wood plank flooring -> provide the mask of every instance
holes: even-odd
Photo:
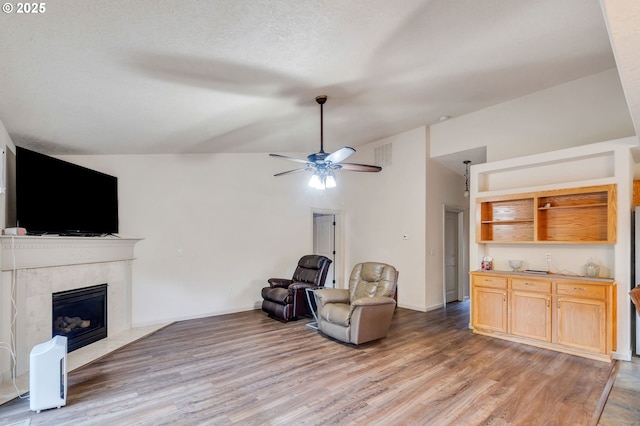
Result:
[[[29,418],[32,425],[233,425],[345,425],[356,424],[379,425],[596,425],[604,401],[603,394],[615,365],[517,344],[474,334],[468,329],[468,303],[455,303],[443,309],[426,313],[397,308],[387,338],[357,347],[334,341],[305,326],[305,320],[284,324],[269,318],[262,311],[252,311],[174,323],[103,358],[69,373],[68,399],[65,408],[30,413],[28,400],[14,400],[0,407],[0,424],[6,425]]]
[[[640,357],[634,356],[630,362],[617,362],[618,371],[611,391],[600,419],[599,425],[606,426],[623,426],[640,425]]]

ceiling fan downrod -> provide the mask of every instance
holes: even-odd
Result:
[[[321,95],[316,97],[316,101],[320,106],[321,111],[320,118],[320,126],[321,124],[320,134],[321,138],[320,143],[321,147],[320,148],[320,153],[324,153],[323,146],[323,107],[324,103],[326,103],[327,99],[327,95]]]

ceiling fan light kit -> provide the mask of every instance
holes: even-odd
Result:
[[[309,186],[313,188],[322,190],[328,188],[332,188],[336,187],[335,173],[331,170],[330,170],[325,173],[320,173],[317,171],[313,174],[308,184]]]
[[[327,99],[327,95],[321,95],[316,97],[316,101],[320,106],[320,152],[307,155],[307,160],[304,160],[277,154],[269,154],[270,156],[305,164],[305,167],[291,170],[275,174],[274,176],[279,176],[304,171],[313,171],[313,174],[309,182],[309,186],[321,190],[336,187],[335,171],[342,169],[348,171],[371,172],[378,172],[382,170],[380,166],[352,163],[344,163],[345,160],[356,152],[355,148],[348,147],[344,147],[332,153],[325,153],[323,148],[323,107]]]

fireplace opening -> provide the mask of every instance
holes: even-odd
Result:
[[[70,352],[107,337],[107,283],[94,286],[54,293],[52,297],[52,337],[57,335],[66,336],[68,344],[67,351]]]

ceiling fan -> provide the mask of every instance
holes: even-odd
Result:
[[[323,106],[327,100],[327,95],[316,96],[316,101],[320,106],[320,152],[307,155],[307,160],[300,159],[277,154],[268,154],[271,156],[299,163],[305,164],[305,167],[291,170],[275,174],[274,176],[279,176],[304,171],[313,171],[312,177],[309,183],[310,186],[319,189],[331,188],[336,186],[335,175],[334,171],[341,170],[364,172],[379,172],[383,168],[379,166],[342,162],[357,151],[353,148],[349,147],[344,147],[332,153],[325,153],[323,147]]]

